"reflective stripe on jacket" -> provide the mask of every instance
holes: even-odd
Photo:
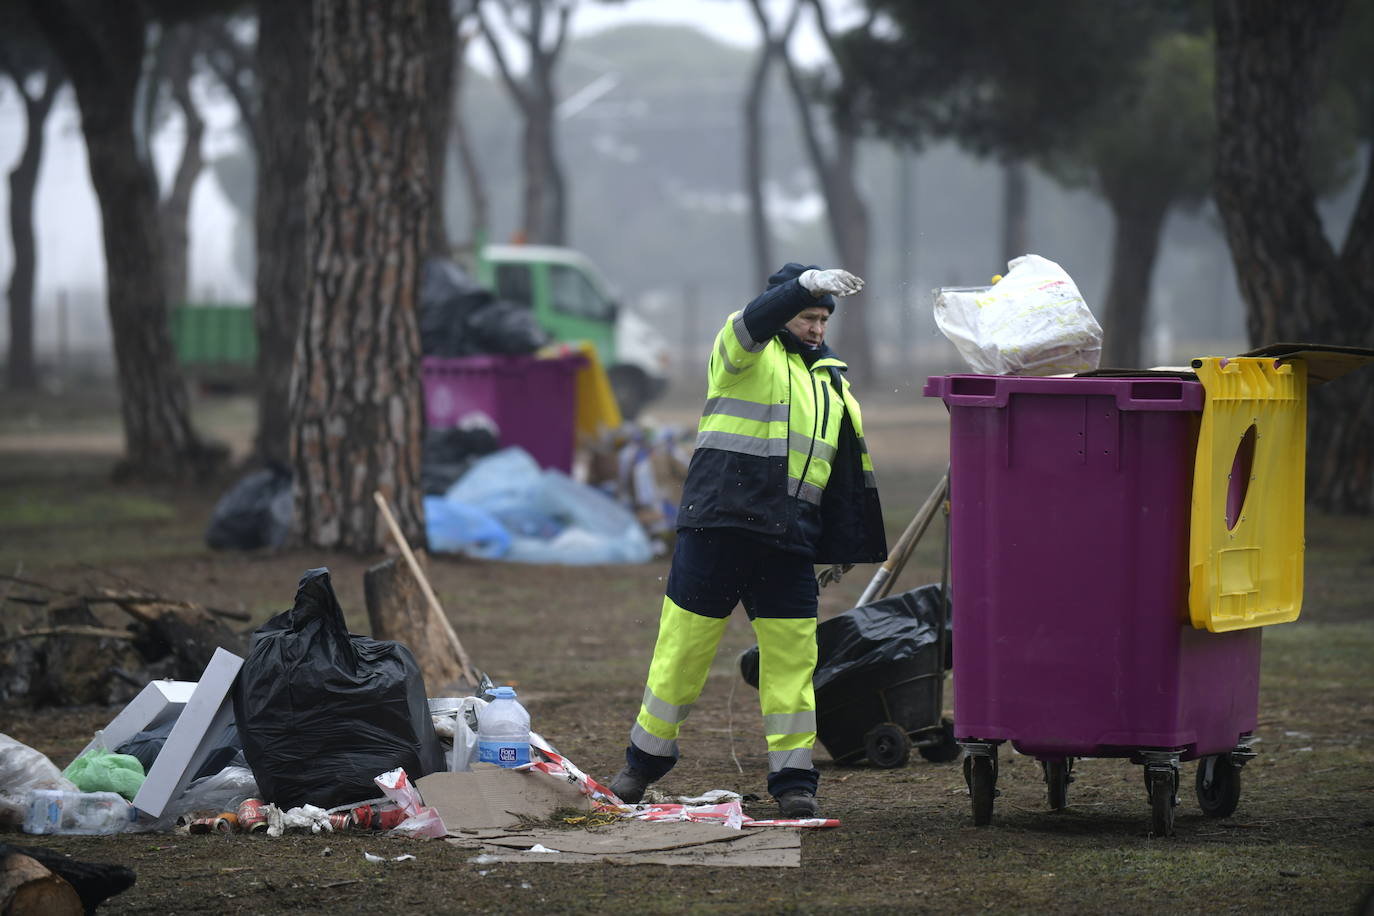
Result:
[[[715,341],[709,365],[708,390],[678,518],[679,527],[734,527],[767,535],[797,537],[802,543],[787,546],[813,555],[818,563],[879,562],[887,556],[872,460],[863,441],[861,412],[844,375],[845,362],[825,354],[808,366],[800,353],[790,352],[776,335],[760,342],[751,337],[742,311],[730,315]]]

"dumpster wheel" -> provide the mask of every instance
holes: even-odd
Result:
[[[926,760],[933,763],[947,763],[955,761],[961,752],[961,748],[955,739],[953,722],[947,718],[942,718],[941,723],[940,739],[938,743],[918,747],[919,754]]]
[[[981,755],[975,756],[965,756],[964,767],[972,804],[974,826],[987,826],[991,821],[996,790],[995,786],[997,775],[995,757]]]
[[[1175,793],[1177,786],[1177,772],[1164,769],[1146,768],[1146,779],[1151,805],[1151,834],[1156,837],[1168,837],[1174,835],[1174,810],[1177,803]]]
[[[1067,807],[1068,787],[1073,780],[1072,771],[1072,757],[1063,759],[1042,761],[1042,766],[1047,787],[1048,803],[1052,811],[1061,811]]]
[[[909,759],[911,744],[909,736],[902,727],[894,723],[886,722],[873,727],[864,737],[864,745],[867,759],[876,766],[883,768],[896,768],[905,765]]]
[[[1231,816],[1237,808],[1241,793],[1241,767],[1235,764],[1227,754],[1204,757],[1198,763],[1195,783],[1196,795],[1200,808],[1206,816],[1218,818]]]

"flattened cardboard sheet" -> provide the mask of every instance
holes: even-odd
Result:
[[[623,821],[586,830],[537,829],[516,831],[478,830],[452,838],[448,842],[478,851],[497,862],[542,863],[740,867],[800,867],[800,830],[781,828],[761,828],[734,830],[719,825],[689,822],[649,823],[638,821]],[[536,844],[558,852],[530,852]]]
[[[497,828],[518,825],[521,817],[537,819],[548,818],[559,808],[572,808],[582,811],[592,810],[590,800],[581,794],[575,786],[540,772],[511,770],[487,763],[474,763],[470,771],[432,773],[415,781],[426,804],[438,810],[450,832],[466,828]]]

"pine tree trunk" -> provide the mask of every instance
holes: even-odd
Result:
[[[523,130],[523,164],[525,177],[524,196],[524,222],[526,241],[540,244],[563,244],[562,233],[554,218],[557,208],[554,199],[556,195],[553,141],[553,100],[542,93],[537,92],[532,94]]]
[[[1004,264],[1028,252],[1029,246],[1027,224],[1028,196],[1028,184],[1025,162],[1017,160],[1003,162],[1002,227],[1002,248]]]
[[[311,0],[258,0],[259,32],[255,68],[261,89],[258,128],[258,181],[255,218],[257,275],[254,321],[258,343],[257,370],[258,418],[255,451],[260,462],[290,467],[290,384],[298,330],[306,299],[306,162],[305,126],[308,113],[311,49]]]
[[[107,289],[127,451],[117,475],[161,480],[197,477],[216,469],[226,457],[225,449],[206,447],[191,426],[186,386],[172,346],[164,284],[164,260],[158,232],[156,186],[149,164],[140,158],[134,135],[134,101],[145,42],[144,6],[136,0],[48,0],[32,4],[33,12],[71,79],[79,101],[91,175],[101,210],[107,273]]]
[[[183,116],[184,136],[181,157],[171,187],[159,206],[159,221],[164,253],[166,294],[169,304],[174,306],[187,301],[189,289],[189,231],[188,222],[192,191],[204,165],[202,146],[205,124],[190,93],[190,80],[192,73],[193,38],[190,25],[180,25],[166,38],[169,42],[167,80],[171,94]]]
[[[868,280],[869,220],[866,204],[855,182],[857,148],[855,138],[858,132],[848,125],[837,125],[835,161],[830,174],[831,191],[827,196],[832,240],[840,260],[838,266]],[[860,293],[837,301],[836,323],[839,330],[836,349],[849,366],[847,374],[852,383],[862,388],[871,383],[875,375],[874,357],[870,327],[869,301]]]
[[[425,94],[426,0],[397,0],[382,5],[361,0],[318,0],[314,8],[314,50],[307,135],[308,164],[306,265],[310,273],[305,321],[299,335],[291,393],[296,538],[317,547],[365,552],[380,550],[389,535],[371,495],[378,490],[397,509],[397,519],[408,542],[425,544],[419,477],[423,422],[417,300],[429,202],[427,133],[424,124]]]
[[[768,277],[777,266],[774,261],[769,231],[764,192],[763,135],[763,103],[767,76],[773,54],[773,45],[765,35],[764,45],[760,50],[751,75],[743,112],[745,141],[744,160],[744,183],[749,202],[749,222],[754,264],[754,278],[757,283]]]
[[[1103,310],[1104,343],[1102,366],[1116,368],[1142,368],[1142,339],[1151,286],[1151,277],[1157,257],[1161,233],[1167,210],[1167,194],[1140,200],[1109,198],[1114,218],[1114,234],[1111,272]]]
[[[39,169],[43,153],[46,120],[57,92],[64,81],[56,75],[55,68],[50,67],[44,72],[44,91],[36,98],[30,97],[21,84],[23,74],[14,75],[15,85],[24,101],[26,117],[26,136],[24,149],[9,177],[10,194],[9,217],[14,260],[8,292],[10,334],[7,365],[7,388],[12,391],[31,390],[38,386],[34,346],[34,298],[36,267],[36,249],[33,220],[33,207]]]
[[[469,232],[471,244],[475,251],[486,239],[489,220],[489,206],[485,187],[467,128],[462,97],[464,69],[461,63],[464,57],[464,52],[456,52],[457,64],[454,69],[455,80],[453,91],[453,133],[459,161],[462,171],[469,209]],[[466,41],[460,36],[459,41]]]
[[[447,151],[454,110],[454,72],[456,59],[457,37],[449,0],[428,0],[429,29],[426,56],[427,66],[428,103],[425,118],[428,127],[431,200],[426,237],[426,251],[430,256],[447,257],[451,254],[446,221]]]
[[[1374,246],[1368,231],[1338,256],[1324,234],[1311,185],[1304,168],[1319,65],[1339,23],[1344,4],[1338,0],[1293,4],[1277,0],[1216,0],[1217,68],[1216,104],[1218,127],[1216,199],[1248,310],[1248,329],[1252,345],[1289,341],[1368,346],[1374,338],[1374,290],[1368,287],[1369,272],[1349,268],[1374,259]],[[1329,511],[1374,514],[1374,370],[1365,368],[1314,391],[1310,406],[1307,452],[1307,497],[1314,505]]]

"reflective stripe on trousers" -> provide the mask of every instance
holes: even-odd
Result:
[[[641,708],[629,735],[632,744],[646,753],[662,757],[678,757],[677,735],[703,688],[728,618],[713,618],[687,611],[665,596],[659,631]],[[787,768],[809,769],[812,765],[812,748],[816,739],[814,690],[811,683],[816,660],[815,617],[795,618],[757,618],[751,622],[760,647],[760,700],[769,754],[769,768],[772,773]]]
[[[810,618],[756,618],[751,622],[759,644],[759,669],[760,701],[768,747],[770,772],[777,772],[785,768],[809,769],[812,765],[812,748],[816,739],[815,697],[812,680],[817,657],[816,633],[817,619]]]

